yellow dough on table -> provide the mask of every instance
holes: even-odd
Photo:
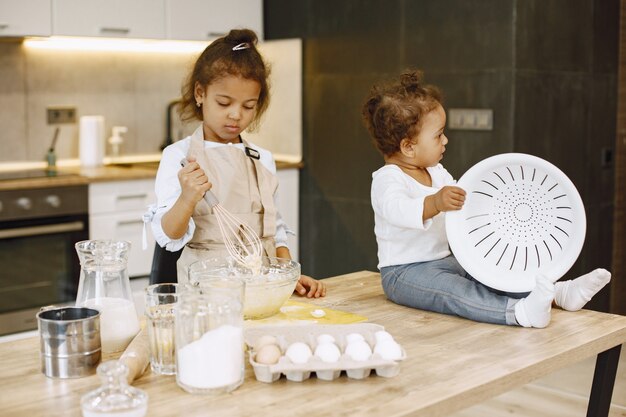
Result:
[[[245,320],[245,327],[261,325],[288,324],[296,324],[299,322],[311,324],[311,323],[324,324],[349,324],[367,321],[367,317],[353,313],[322,307],[318,305],[303,302],[288,300],[281,308],[279,313],[273,316],[262,319],[252,320]],[[311,313],[317,310],[322,310],[325,314],[321,317],[314,317]]]

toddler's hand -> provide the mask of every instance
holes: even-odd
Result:
[[[465,199],[466,192],[462,188],[455,186],[445,186],[437,192],[434,196],[434,201],[435,207],[438,211],[443,212],[455,210],[460,210],[463,206]]]
[[[182,189],[181,198],[186,201],[194,205],[202,199],[204,195],[212,186],[208,179],[208,178],[198,163],[193,158],[189,158],[188,163],[178,171],[178,178]]]
[[[309,298],[315,298],[324,297],[326,294],[326,285],[322,281],[316,280],[311,277],[305,275],[301,275],[299,280],[296,285],[295,292],[300,295]]]

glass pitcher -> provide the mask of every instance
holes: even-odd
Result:
[[[81,264],[81,271],[76,305],[100,310],[100,321],[102,352],[107,353],[118,352],[124,350],[140,330],[139,322],[133,300],[127,268],[128,256],[130,248],[130,243],[125,241],[99,240],[89,240],[76,243],[75,247]]]

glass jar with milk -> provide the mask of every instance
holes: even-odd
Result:
[[[100,324],[102,353],[108,353],[123,351],[140,330],[139,322],[133,301],[127,267],[130,243],[125,241],[101,240],[78,241],[75,246],[81,265],[81,271],[76,305],[100,310]]]

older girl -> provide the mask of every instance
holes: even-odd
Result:
[[[177,263],[178,282],[187,282],[187,267],[195,261],[226,253],[217,221],[210,208],[203,200],[204,193],[210,189],[215,193],[221,205],[251,226],[261,238],[266,255],[290,259],[290,253],[287,244],[287,227],[276,208],[278,186],[275,163],[270,152],[245,141],[241,135],[247,128],[256,126],[269,103],[268,69],[256,47],[257,38],[253,31],[245,30],[233,30],[227,35],[212,42],[199,56],[183,89],[182,106],[184,118],[202,120],[201,124],[192,135],[167,147],[164,151],[156,179],[157,207],[152,224],[157,243],[171,251],[184,249]],[[296,288],[297,293],[311,297],[325,296],[324,283],[302,275]],[[182,169],[180,163],[185,157],[190,163]]]

